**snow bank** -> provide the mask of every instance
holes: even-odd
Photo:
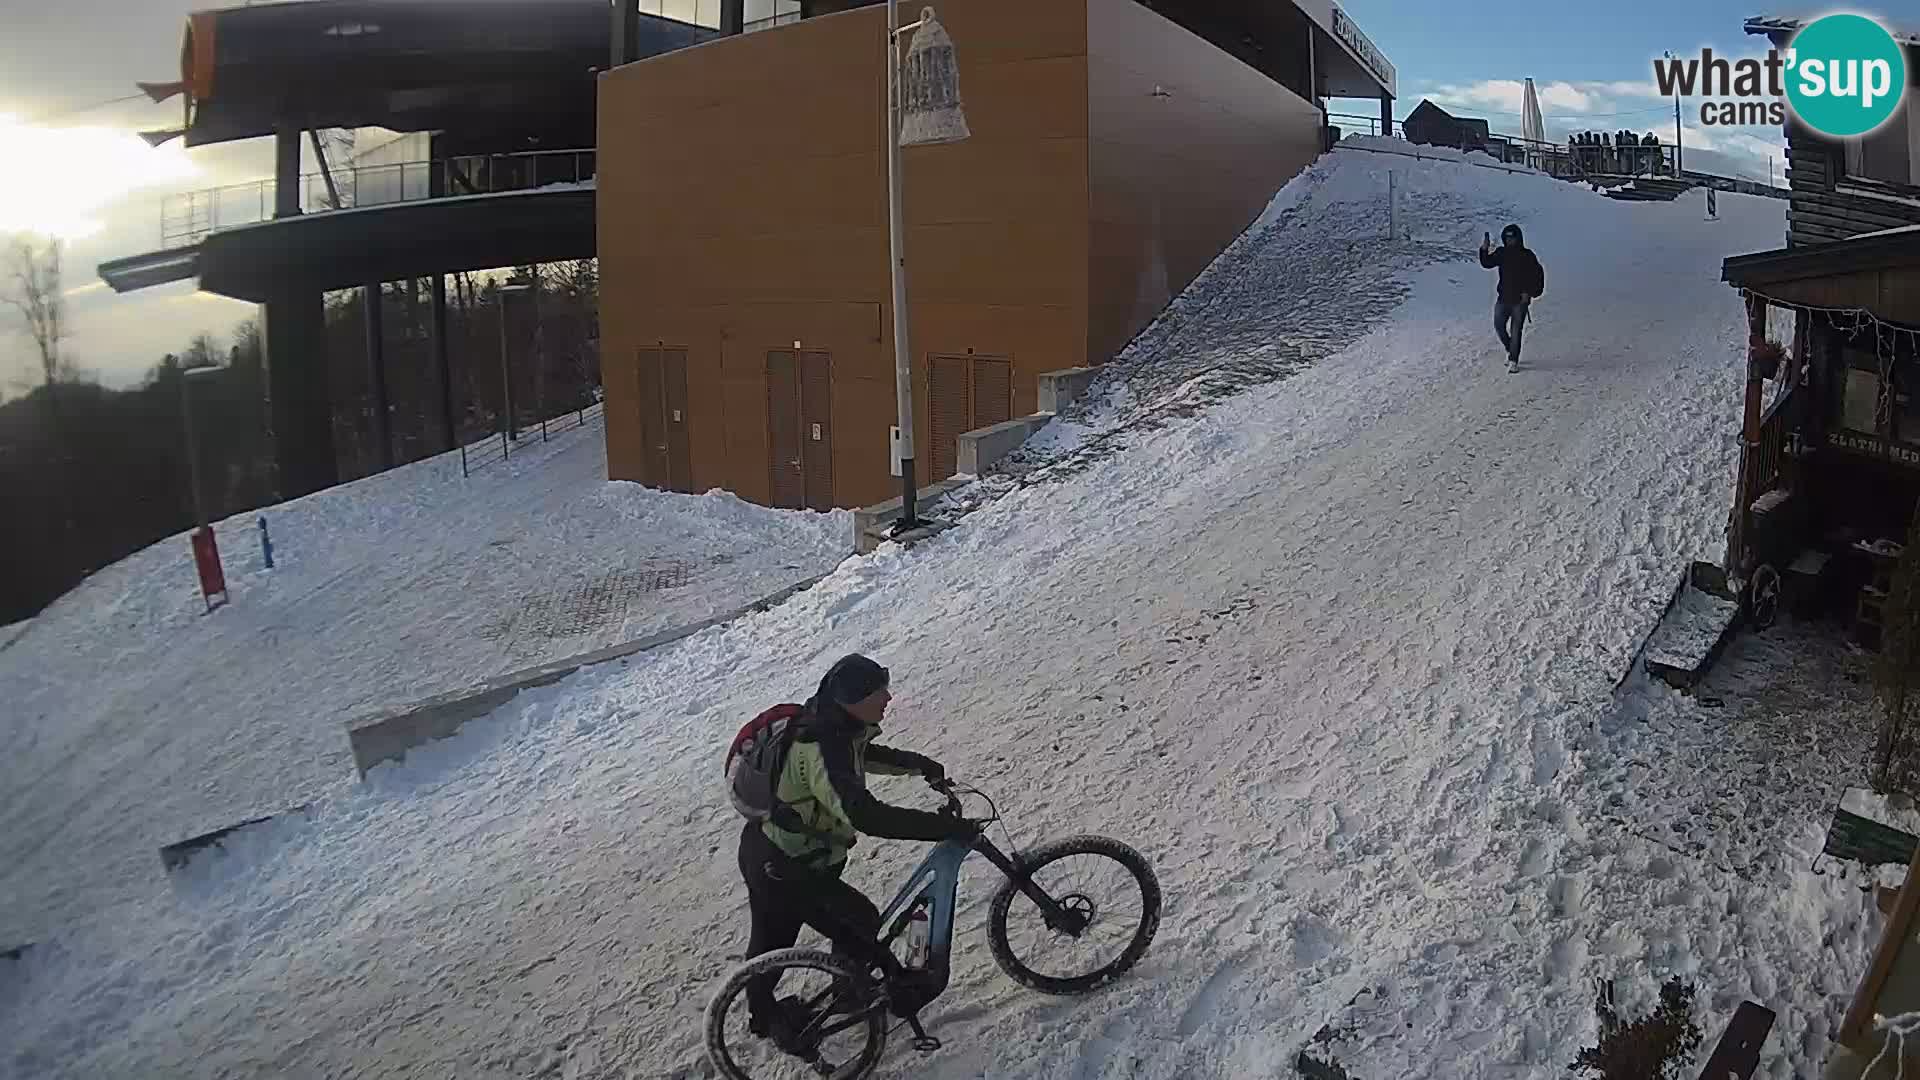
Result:
[[[233,603],[204,616],[185,535],[168,539],[107,568],[53,605],[0,658],[0,699],[8,703],[9,754],[0,757],[0,888],[0,940],[43,939],[123,903],[138,903],[162,889],[156,848],[344,788],[354,777],[343,724],[361,715],[485,682],[498,675],[703,621],[827,571],[847,552],[848,515],[775,512],[720,493],[683,497],[605,480],[604,431],[596,416],[544,443],[531,436],[509,457],[463,479],[457,454],[442,455],[267,509],[277,568],[264,569],[252,513],[216,524]]]
[[[792,603],[522,697],[364,791],[329,792],[312,819],[213,891],[137,896],[110,916],[74,918],[0,1013],[11,1037],[0,1071],[44,1077],[239,1072],[703,1076],[700,1010],[747,934],[734,848],[740,826],[716,786],[719,743],[757,709],[804,694],[829,662],[852,648],[874,652],[896,676],[888,742],[926,750],[997,797],[1019,844],[1084,830],[1124,837],[1153,859],[1168,900],[1159,940],[1135,974],[1083,1002],[1023,993],[994,969],[978,934],[993,872],[975,866],[966,882],[952,990],[926,1017],[947,1047],[923,1060],[897,1047],[882,1076],[1283,1076],[1301,1045],[1365,986],[1387,986],[1379,1034],[1342,1048],[1353,1076],[1555,1077],[1593,1036],[1592,980],[1614,976],[1629,1005],[1677,970],[1701,981],[1709,1042],[1737,995],[1753,994],[1782,1013],[1763,1075],[1810,1073],[1871,937],[1857,890],[1801,862],[1822,798],[1802,794],[1847,757],[1798,754],[1784,772],[1769,751],[1806,723],[1755,730],[1760,703],[1707,713],[1640,685],[1623,716],[1611,689],[1689,560],[1713,553],[1731,494],[1745,327],[1738,296],[1717,281],[1724,255],[1772,246],[1783,204],[1729,194],[1713,224],[1688,205],[1616,203],[1574,186],[1449,163],[1341,153],[1313,167],[1231,274],[1212,274],[1134,347],[1140,362],[1037,443],[1079,463],[996,489],[958,528],[920,546],[850,560]],[[1491,277],[1469,259],[1481,233],[1520,220],[1550,272],[1523,373],[1508,376],[1490,331]],[[1315,248],[1364,260],[1385,291],[1372,305],[1305,291],[1291,252]],[[1641,838],[1651,820],[1706,808],[1708,794],[1740,810],[1698,858]],[[890,889],[919,846],[863,840],[850,879],[873,894]],[[1373,233],[1389,161],[1424,245],[1396,250]],[[880,781],[885,798],[915,800],[911,783]]]

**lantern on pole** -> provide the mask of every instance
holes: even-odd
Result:
[[[898,143],[903,147],[937,145],[963,141],[971,136],[963,109],[953,42],[931,7],[923,9],[922,18],[910,43],[904,63],[902,94],[902,120]]]
[[[954,45],[930,6],[923,9],[920,22],[904,27],[900,25],[898,0],[888,0],[888,135],[889,224],[898,423],[898,452],[902,485],[902,512],[893,530],[895,536],[917,527],[916,483],[909,314],[904,244],[903,147],[955,143],[971,136],[961,104]],[[904,66],[899,52],[902,34],[913,31]]]

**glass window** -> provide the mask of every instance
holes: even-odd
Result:
[[[1850,177],[1868,179],[1903,185],[1920,185],[1920,161],[1915,161],[1913,145],[1920,132],[1916,132],[1916,111],[1910,100],[1897,115],[1868,137],[1849,140],[1845,143],[1845,172]]]
[[[1867,434],[1879,434],[1877,420],[1880,389],[1880,379],[1877,372],[1853,367],[1844,368],[1844,380],[1842,388],[1840,422],[1845,429]]]

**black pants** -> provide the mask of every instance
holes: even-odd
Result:
[[[892,957],[877,944],[881,917],[873,902],[833,871],[813,870],[793,860],[773,845],[757,824],[749,822],[743,831],[739,851],[740,869],[747,885],[752,923],[747,958],[795,945],[802,926],[812,927],[832,941],[835,953],[852,959],[864,971],[876,967],[892,968]],[[762,978],[747,987],[748,1006],[753,1017],[770,1017],[776,979]]]

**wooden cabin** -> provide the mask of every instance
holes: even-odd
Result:
[[[1416,144],[1442,146],[1465,150],[1486,149],[1491,138],[1488,122],[1481,118],[1456,117],[1431,101],[1423,99],[1401,123],[1402,131],[1407,140]]]
[[[1754,621],[1763,628],[1783,601],[1805,616],[1838,618],[1850,626],[1861,645],[1878,647],[1881,608],[1920,493],[1920,226],[1832,242],[1733,257],[1723,263],[1723,280],[1744,291],[1750,316],[1742,457],[1729,529],[1726,567]]]
[[[1788,246],[1826,243],[1869,232],[1920,223],[1920,107],[1911,87],[1920,86],[1920,35],[1913,27],[1893,28],[1905,48],[1910,92],[1904,110],[1867,138],[1838,141],[1815,134],[1795,121],[1789,109],[1786,128],[1790,195]],[[1803,21],[1790,18],[1755,18],[1745,22],[1746,33],[1767,37],[1774,48],[1783,51]]]

